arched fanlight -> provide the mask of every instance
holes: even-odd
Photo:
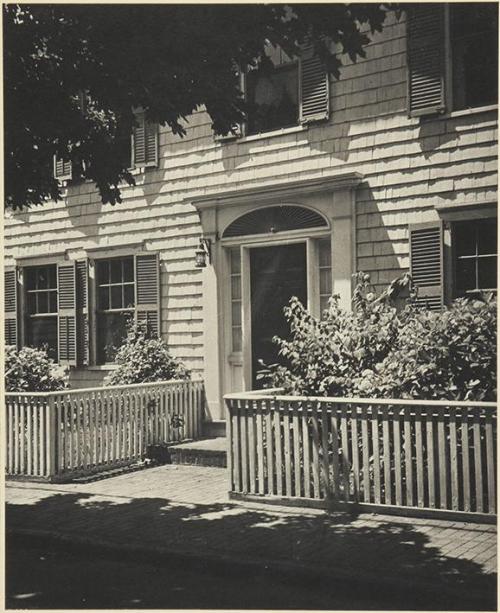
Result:
[[[257,209],[243,215],[230,224],[223,233],[223,238],[259,234],[275,233],[292,230],[318,228],[327,227],[327,222],[321,215],[305,207],[290,205],[281,205]]]

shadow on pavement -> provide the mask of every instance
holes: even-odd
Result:
[[[330,570],[333,576],[340,570],[342,584],[362,585],[363,590],[385,584],[388,578],[414,581],[414,594],[407,593],[407,611],[416,608],[439,609],[467,609],[467,593],[475,599],[470,608],[496,610],[496,575],[484,573],[481,563],[443,555],[439,548],[432,545],[425,531],[415,529],[410,522],[387,521],[381,524],[353,524],[354,519],[346,515],[317,515],[283,514],[230,504],[184,504],[160,498],[138,498],[134,499],[79,493],[50,493],[45,490],[41,499],[22,504],[7,504],[6,523],[8,532],[15,533],[21,530],[37,530],[69,538],[68,542],[88,539],[105,547],[115,545],[131,548],[116,555],[122,560],[129,555],[136,561],[141,558],[151,561],[167,551],[196,556],[223,556],[230,561],[225,570],[237,574],[243,571],[240,563],[260,561],[263,569],[268,562],[292,563]],[[7,546],[7,567],[17,545],[14,539]],[[428,592],[428,583],[434,584],[433,595]],[[400,600],[393,608],[401,608]],[[7,593],[12,590],[8,580]],[[210,606],[200,602],[198,607]]]

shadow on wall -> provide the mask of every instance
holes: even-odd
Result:
[[[87,493],[58,493],[41,490],[39,499],[22,504],[7,504],[7,532],[22,528],[41,528],[48,533],[54,531],[71,541],[71,534],[102,544],[111,543],[180,553],[196,556],[186,563],[197,565],[195,559],[201,553],[212,554],[223,553],[230,559],[260,561],[264,569],[267,560],[319,565],[324,569],[338,569],[345,578],[340,582],[353,603],[353,589],[363,589],[363,595],[373,590],[379,604],[385,592],[396,608],[413,609],[464,609],[468,605],[467,590],[472,589],[476,597],[481,594],[483,608],[495,610],[496,576],[484,574],[481,564],[468,560],[450,557],[431,544],[423,525],[419,530],[408,520],[393,519],[371,525],[365,521],[354,525],[355,518],[347,515],[319,515],[283,514],[230,504],[193,504],[174,502],[161,498],[135,498],[95,496]],[[383,579],[388,577],[424,581],[431,580],[437,588],[431,596],[423,590],[411,592],[407,589],[385,591]],[[265,594],[255,594],[255,602],[245,602],[247,608],[267,606]],[[230,562],[227,571],[250,576],[258,566],[249,571]],[[142,556],[130,550],[130,560],[156,563],[149,554]],[[30,586],[33,593],[50,591],[50,586]],[[320,592],[325,597],[334,587],[323,584]],[[7,551],[7,567],[11,556],[17,550],[14,543]],[[16,585],[7,581],[7,592],[12,598]],[[358,577],[368,576],[374,578],[360,586]],[[199,607],[201,601],[191,601],[186,606]],[[121,561],[127,558],[127,551],[118,554]],[[242,606],[235,602],[224,606]],[[33,584],[37,577],[27,577]],[[476,599],[472,608],[479,606]],[[35,604],[25,600],[24,605]],[[169,552],[166,559],[173,560]]]

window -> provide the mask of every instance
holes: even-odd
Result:
[[[126,326],[128,319],[133,318],[135,307],[135,290],[134,257],[108,259],[96,261],[97,273],[97,361],[100,363],[113,362],[117,349],[121,344],[126,335]]]
[[[455,293],[458,297],[486,290],[496,290],[497,286],[497,227],[496,218],[459,222],[453,225],[453,238],[455,258]]]
[[[228,140],[242,136],[258,134],[294,126],[327,120],[329,116],[329,78],[323,65],[313,51],[312,46],[304,46],[300,58],[291,59],[280,47],[275,47],[269,43],[265,50],[265,56],[257,67],[249,67],[242,76],[241,85],[244,91],[247,104],[247,121],[242,125],[234,125],[234,132],[223,136],[216,136],[216,140]]]
[[[319,282],[319,288],[320,310],[321,315],[328,307],[328,303],[332,293],[331,247],[331,240],[329,238],[318,241]]]
[[[26,326],[26,338],[28,346],[39,347],[47,346],[49,356],[57,362],[58,354],[58,301],[57,278],[57,269],[56,265],[25,268],[27,317]]]
[[[453,109],[457,110],[497,103],[498,71],[498,5],[494,3],[467,3],[459,4],[450,5],[450,30],[452,65],[453,101]]]
[[[248,113],[247,134],[254,134],[297,125],[299,121],[299,71],[298,60],[293,61],[279,48],[267,45],[265,58],[257,68],[248,71],[246,77],[246,96],[248,107]]]
[[[427,115],[493,104],[498,102],[498,3],[481,3],[423,3],[412,7],[408,12],[408,42],[407,55],[409,75],[409,112],[411,116]],[[446,57],[451,58],[447,66]]]
[[[242,307],[241,280],[241,257],[239,247],[230,249],[230,267],[231,289],[231,304],[232,352],[242,352],[242,315],[241,317]]]

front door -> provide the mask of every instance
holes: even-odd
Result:
[[[252,369],[253,388],[257,389],[263,386],[261,382],[256,380],[256,373],[263,368],[258,361],[262,360],[266,364],[271,364],[283,361],[278,354],[278,349],[276,344],[272,342],[272,338],[276,335],[287,338],[289,334],[289,328],[284,315],[283,310],[292,296],[297,296],[306,306],[307,297],[306,243],[301,243],[294,244],[250,249],[251,315]]]

